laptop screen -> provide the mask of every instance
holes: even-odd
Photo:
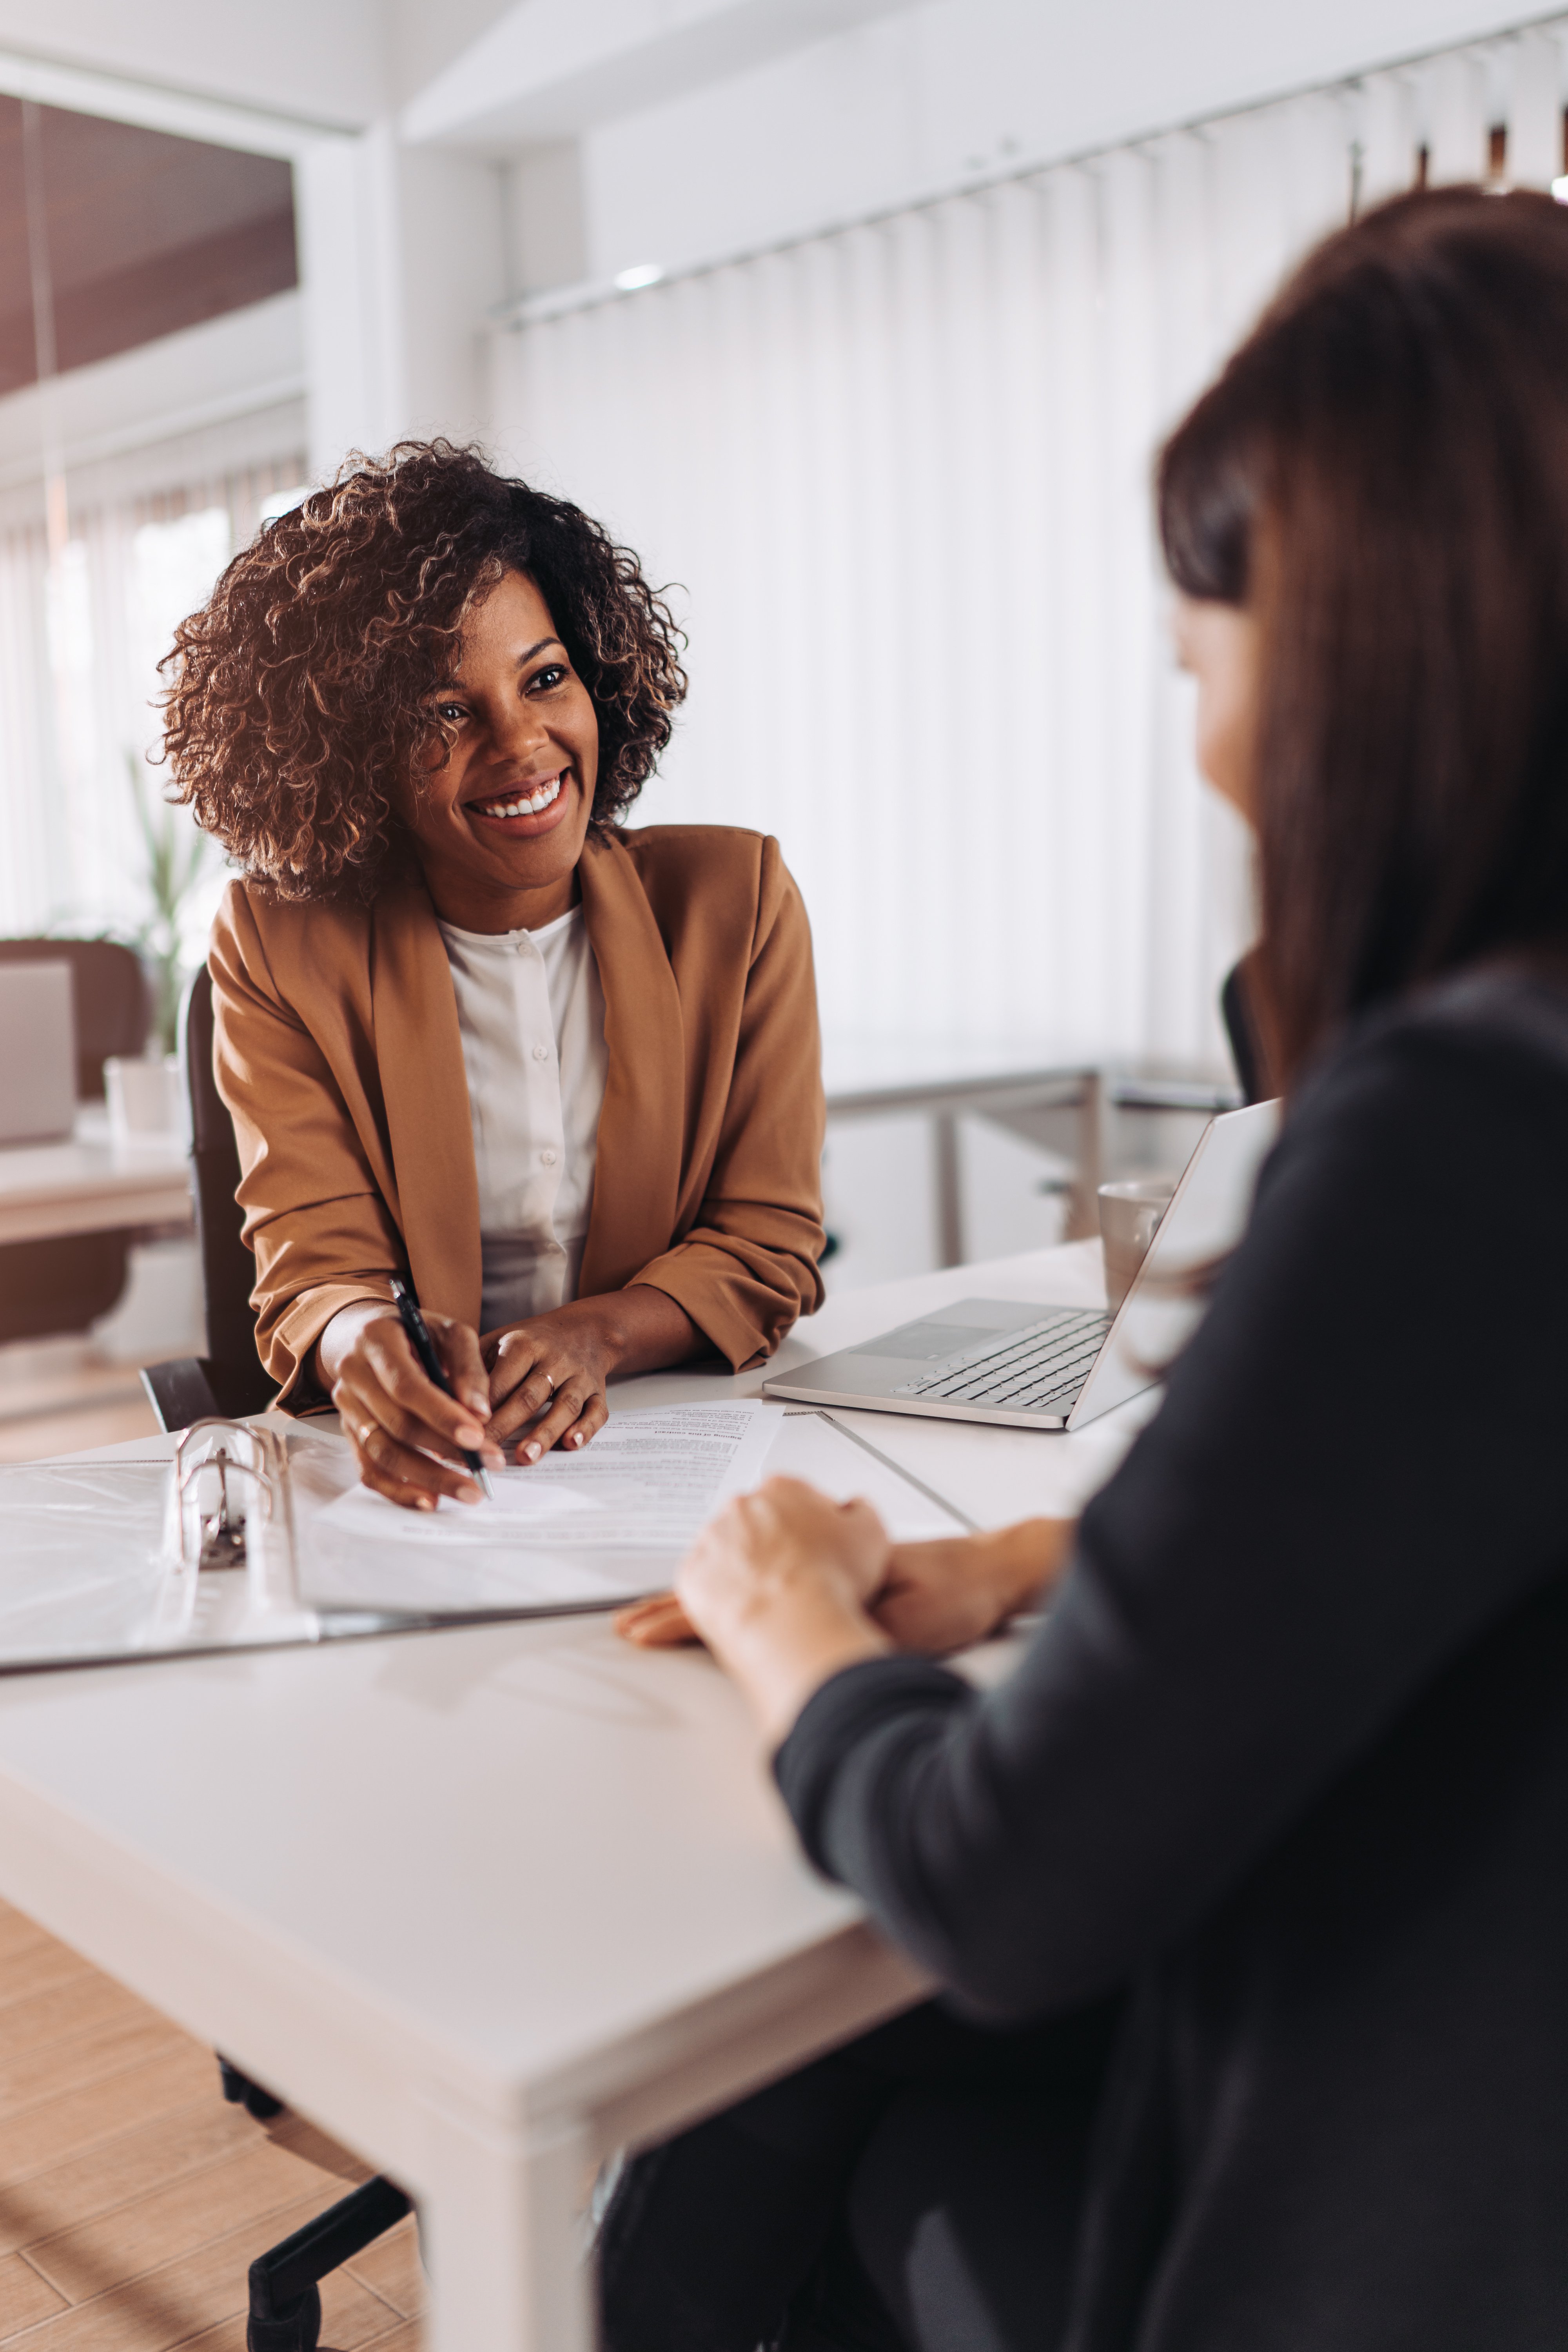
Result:
[[[0,964],[0,1145],[59,1139],[71,1134],[75,1112],[75,1052],[71,964],[64,960]]]

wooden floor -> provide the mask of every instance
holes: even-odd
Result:
[[[313,2128],[287,2115],[264,2126],[222,2099],[215,2055],[8,1906],[0,1905],[0,2347],[49,2352],[244,2352],[248,2263],[367,2176],[367,2169]],[[412,2218],[323,2284],[322,2352],[420,2352],[423,2280]]]

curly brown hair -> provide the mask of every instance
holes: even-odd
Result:
[[[687,681],[678,656],[684,642],[662,597],[645,582],[637,559],[575,506],[491,471],[479,450],[439,440],[398,442],[383,463],[353,455],[333,482],[269,524],[226,567],[205,606],[181,625],[165,661],[164,748],[178,799],[226,847],[247,878],[289,899],[367,898],[412,856],[398,798],[447,732],[425,701],[460,660],[464,616],[510,569],[526,573],[538,588],[598,714],[599,761],[591,822],[606,829],[631,805],[668,742]]]

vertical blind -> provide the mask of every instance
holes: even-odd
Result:
[[[837,1031],[983,1041],[1032,1037],[1099,1052],[1207,1057],[1217,1050],[1217,980],[1249,935],[1249,867],[1239,825],[1201,793],[1191,760],[1191,688],[1173,673],[1149,501],[1152,453],[1296,257],[1352,210],[1417,180],[1479,180],[1499,163],[1511,179],[1545,185],[1563,167],[1561,27],[1546,26],[1153,138],[540,320],[496,342],[496,446],[515,470],[580,502],[638,551],[689,629],[690,698],[641,820],[734,823],[776,833],[812,911],[826,1022]]]

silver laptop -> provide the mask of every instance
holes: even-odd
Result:
[[[1247,1223],[1259,1165],[1278,1133],[1279,1105],[1271,1101],[1218,1116],[1205,1129],[1154,1234],[1145,1259],[1118,1313],[969,1298],[867,1342],[768,1379],[763,1393],[771,1398],[1044,1429],[1075,1429],[1156,1382],[1202,1317],[1203,1298],[1194,1279],[1236,1244]]]
[[[53,1140],[70,1136],[74,1124],[76,1064],[71,965],[65,960],[0,964],[0,1145]]]

